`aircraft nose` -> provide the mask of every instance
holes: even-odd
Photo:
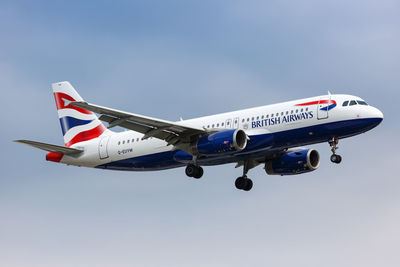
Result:
[[[374,107],[370,107],[369,114],[369,116],[373,118],[380,119],[380,121],[382,121],[384,117],[383,113],[378,109]]]
[[[384,117],[383,113],[378,109],[374,107],[370,107],[368,116],[369,116],[372,123],[373,127],[375,127],[381,123]]]

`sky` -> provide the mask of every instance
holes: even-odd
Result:
[[[0,199],[0,266],[262,266],[399,266],[400,182],[397,168],[400,161],[397,142],[399,129],[395,99],[399,97],[400,72],[400,2],[392,0],[372,1],[262,0],[202,1],[4,1],[0,1],[0,87],[3,98],[2,105]],[[384,113],[385,119],[378,127],[367,133],[340,141],[338,152],[344,160],[339,166],[329,162],[330,150],[328,144],[311,145],[321,154],[321,165],[317,171],[296,176],[267,176],[261,165],[248,173],[255,185],[250,192],[235,190],[234,181],[242,172],[231,164],[205,168],[204,177],[198,180],[187,178],[182,168],[158,172],[122,172],[73,167],[44,161],[45,152],[11,142],[16,139],[29,139],[62,145],[63,141],[50,84],[68,79],[87,102],[172,121],[318,95],[328,92],[353,94],[361,97]]]

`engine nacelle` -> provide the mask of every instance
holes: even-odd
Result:
[[[291,175],[304,173],[314,171],[319,167],[320,159],[319,153],[313,149],[306,149],[290,152],[284,154],[278,158],[266,162],[265,166],[265,170],[267,174],[272,175]]]
[[[228,130],[211,134],[203,137],[198,140],[192,147],[194,154],[213,155],[224,153],[231,153],[241,151],[246,147],[248,138],[245,132],[239,129],[235,130]]]

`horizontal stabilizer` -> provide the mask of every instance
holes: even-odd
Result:
[[[52,152],[58,153],[66,155],[76,155],[83,152],[83,150],[61,146],[44,143],[34,141],[26,140],[14,140],[14,142],[25,144],[39,149],[47,151]]]

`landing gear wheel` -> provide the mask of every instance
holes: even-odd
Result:
[[[246,191],[250,191],[252,189],[253,185],[253,184],[252,180],[247,178],[246,185],[244,189],[242,190]]]
[[[192,177],[198,179],[202,177],[204,172],[202,167],[194,165],[195,164],[190,164],[186,167],[185,172],[188,177]]]
[[[186,167],[185,172],[188,177],[194,177],[194,176],[196,172],[196,166],[192,164],[190,164]]]
[[[194,176],[193,174],[193,178],[194,178],[198,179],[202,177],[204,172],[202,167],[198,166],[196,166],[196,170]]]
[[[331,155],[331,159],[330,157],[331,162],[338,164],[342,161],[342,157],[340,155],[335,154]]]
[[[241,177],[238,177],[235,182],[235,187],[240,190],[244,189],[244,188],[246,184],[245,178]]]
[[[246,177],[238,177],[235,182],[235,185],[237,189],[246,191],[250,191],[252,189],[253,185],[253,184],[252,180]]]

